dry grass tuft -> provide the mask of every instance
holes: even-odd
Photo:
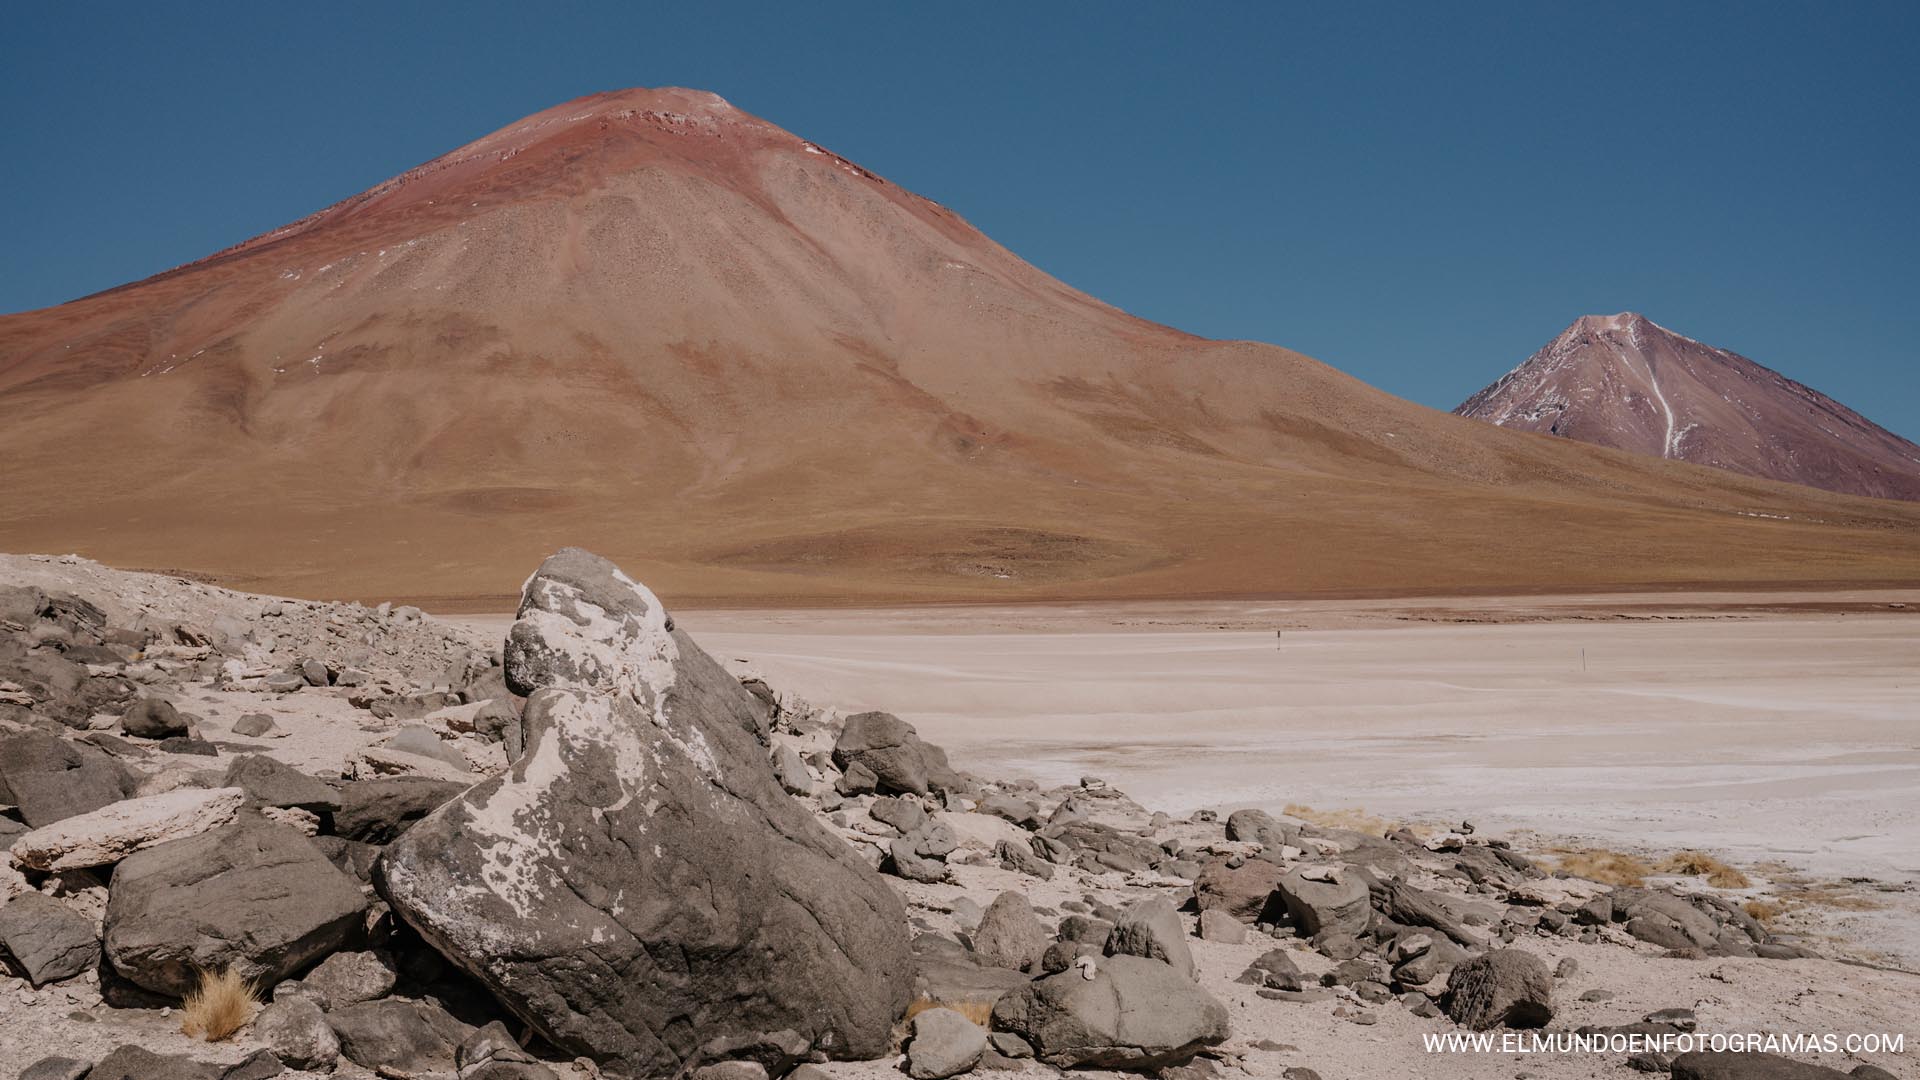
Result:
[[[1609,885],[1634,887],[1644,884],[1644,877],[1653,871],[1644,861],[1635,856],[1605,849],[1595,848],[1575,851],[1561,851],[1557,853],[1556,869],[1573,876]]]
[[[936,1008],[944,1008],[957,1012],[976,1025],[985,1028],[990,1026],[992,1003],[975,1001],[946,1002],[932,1000],[924,997],[914,1000],[908,1007],[902,1022],[910,1022],[917,1014]]]
[[[181,1030],[189,1036],[212,1042],[226,1040],[251,1021],[258,1003],[254,982],[242,977],[236,969],[229,967],[218,973],[201,970],[199,986],[184,999],[182,1007],[183,1016]]]
[[[1282,808],[1283,814],[1326,828],[1339,828],[1381,836],[1399,827],[1399,823],[1369,814],[1361,807],[1356,807],[1328,810],[1318,810],[1307,805],[1289,803]]]
[[[1782,892],[1783,899],[1791,903],[1814,906],[1843,911],[1869,911],[1882,909],[1885,905],[1878,901],[1851,891],[1847,885],[1831,882],[1815,882],[1788,888]]]
[[[1703,852],[1692,850],[1675,852],[1660,864],[1659,870],[1664,873],[1692,876],[1704,876],[1708,884],[1718,888],[1742,889],[1751,887],[1751,881],[1739,870]]]
[[[1743,906],[1745,913],[1764,926],[1770,926],[1787,911],[1786,905],[1776,902],[1757,898],[1746,901]]]

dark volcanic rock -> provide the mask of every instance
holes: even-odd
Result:
[[[399,999],[386,999],[353,1005],[332,1011],[326,1017],[339,1041],[341,1055],[368,1069],[384,1067],[408,1074],[439,1072],[453,1073],[457,1048],[473,1033],[471,1027],[461,1023],[444,1010],[428,1002]]]
[[[1148,1069],[1184,1061],[1203,1047],[1220,1043],[1230,1035],[1226,1007],[1165,963],[1124,954],[1101,960],[1091,980],[1074,968],[1050,975],[1000,999],[992,1011],[996,1027],[1023,1036],[1040,1060],[1060,1068],[1085,1066],[1128,1069]]]
[[[1672,1062],[1673,1080],[1846,1080],[1848,1073],[1771,1054],[1755,1052],[1699,1051],[1679,1055]]]
[[[1498,949],[1459,964],[1447,980],[1447,1013],[1455,1022],[1478,1031],[1501,1025],[1518,1028],[1542,1027],[1552,1019],[1552,973],[1535,954],[1516,949]]]
[[[89,744],[73,742],[38,732],[27,732],[0,739],[0,801],[16,804],[23,821],[35,828],[91,811],[132,796],[137,784],[134,775],[107,753]]]
[[[338,795],[339,807],[333,818],[334,834],[346,839],[375,844],[390,843],[419,820],[465,791],[468,786],[460,782],[408,776],[393,776],[359,781],[343,785]]]
[[[358,885],[332,865],[306,837],[294,830],[245,815],[228,826],[140,851],[122,861],[113,873],[105,922],[105,949],[116,970],[132,982],[156,992],[180,998],[197,984],[197,970],[220,970],[232,964],[262,985],[272,985],[346,943],[358,931],[367,902]]]
[[[284,808],[299,808],[318,813],[331,813],[338,810],[341,798],[335,789],[271,757],[256,754],[239,757],[230,765],[220,786],[243,788],[252,804]]]
[[[0,906],[0,945],[11,955],[34,985],[70,978],[94,966],[100,954],[100,944],[93,921],[56,900],[37,892],[27,892]]]
[[[866,767],[876,776],[877,789],[883,792],[926,794],[930,788],[943,789],[951,786],[954,778],[942,752],[921,740],[911,725],[886,712],[866,712],[849,716],[832,750],[833,762],[843,770],[856,763]]]
[[[218,1080],[223,1071],[219,1066],[196,1062],[184,1056],[158,1054],[141,1047],[129,1044],[120,1046],[96,1064],[87,1075],[90,1080]]]
[[[122,720],[123,728],[128,735],[152,739],[161,739],[188,734],[188,724],[171,703],[163,699],[147,697],[136,700],[128,709]]]
[[[658,1076],[697,1066],[715,1042],[765,1041],[786,1031],[834,1056],[873,1058],[888,1050],[890,1029],[906,1005],[912,973],[904,907],[883,879],[778,786],[763,743],[764,708],[691,640],[673,630],[658,601],[609,562],[572,548],[551,557],[529,582],[507,646],[507,680],[526,694],[527,749],[505,775],[480,783],[390,844],[376,867],[376,881],[397,914],[560,1048],[593,1057],[614,1071]]]

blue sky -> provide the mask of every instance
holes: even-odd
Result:
[[[1920,3],[1526,4],[1464,4],[548,4],[428,3],[360,4],[30,5],[12,10],[0,42],[0,312],[45,306],[153,273],[290,221],[522,116],[591,91],[633,85],[701,86],[957,210],[999,241],[1067,282],[1139,314],[1208,336],[1261,339],[1304,351],[1397,394],[1447,409],[1546,342],[1577,315],[1635,309],[1685,334],[1733,349],[1826,391],[1910,439],[1920,430]]]

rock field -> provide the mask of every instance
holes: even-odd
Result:
[[[1169,1079],[1622,1076],[1634,1070],[1708,1079],[1915,1076],[1916,1038],[1898,1052],[1794,1052],[1427,1053],[1422,1037],[1483,1032],[1648,1036],[1721,1033],[1912,1032],[1920,975],[1822,959],[1710,887],[1620,888],[1548,872],[1496,837],[1462,831],[1371,834],[1243,808],[1168,818],[1092,776],[1058,790],[970,775],[888,712],[835,715],[711,659],[648,591],[602,558],[567,548],[532,576],[506,641],[483,641],[413,609],[264,598],[64,557],[0,556],[0,1080],[156,1080],[323,1076],[508,1080],[691,1076],[699,1080],[936,1080],[971,1072],[1144,1072]],[[183,1002],[207,972],[251,979],[259,1001],[233,1036],[209,1043],[182,1033]]]

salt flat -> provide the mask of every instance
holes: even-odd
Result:
[[[1727,617],[1724,596],[1686,616],[1637,617],[1632,603],[1612,605],[1614,618],[1572,622],[1405,624],[1405,608],[1369,603],[1370,623],[1354,611],[1233,604],[1157,610],[1091,604],[1053,610],[968,608],[822,612],[689,612],[682,618],[716,656],[761,671],[775,685],[846,710],[881,708],[908,718],[964,767],[1056,783],[1101,774],[1155,809],[1309,806],[1427,822],[1456,822],[1647,852],[1703,848],[1744,866],[1778,864],[1824,878],[1858,876],[1896,884],[1920,879],[1920,617],[1902,612]],[[1882,939],[1884,956],[1920,956],[1910,890],[1872,911],[1836,915],[1848,937]],[[1519,600],[1493,607],[1514,618],[1552,617]],[[1260,622],[1373,628],[1249,630]]]

